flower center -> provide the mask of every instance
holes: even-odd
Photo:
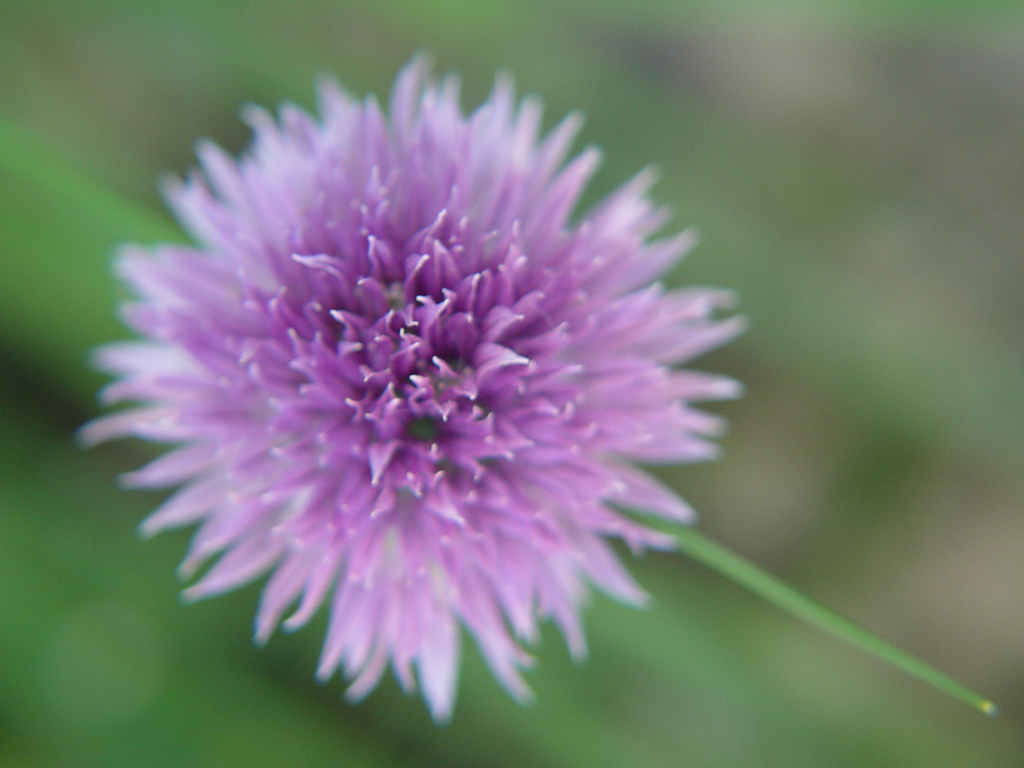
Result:
[[[420,416],[412,419],[408,424],[406,428],[406,434],[410,439],[423,442],[432,442],[436,440],[440,433],[439,426],[436,419],[425,416]]]
[[[384,295],[390,309],[398,311],[406,308],[406,303],[403,284],[399,281],[395,281],[385,285],[383,288]]]

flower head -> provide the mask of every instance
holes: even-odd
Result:
[[[195,599],[224,592],[269,573],[256,618],[256,638],[265,642],[278,624],[295,630],[328,602],[329,620],[317,677],[327,679],[341,666],[357,699],[372,689],[389,663],[406,690],[419,685],[436,719],[451,715],[460,653],[460,625],[469,631],[496,677],[519,700],[530,695],[521,675],[541,619],[552,618],[577,658],[586,652],[579,611],[591,585],[627,603],[642,604],[645,595],[619,563],[608,538],[620,538],[636,551],[673,542],[624,513],[625,508],[689,523],[690,507],[630,463],[687,462],[713,457],[719,422],[690,403],[735,396],[739,387],[729,379],[672,367],[734,336],[739,322],[712,317],[729,294],[705,289],[667,291],[652,283],[691,247],[691,234],[651,240],[667,216],[646,198],[651,176],[643,173],[574,223],[569,217],[599,157],[592,148],[565,162],[580,121],[573,115],[539,138],[540,106],[531,98],[517,103],[510,84],[500,77],[488,101],[467,117],[461,112],[455,79],[433,82],[418,59],[399,76],[387,116],[372,98],[360,103],[329,82],[320,89],[320,119],[286,105],[277,119],[255,108],[245,114],[256,135],[251,150],[237,161],[210,143],[199,148],[202,171],[168,189],[168,200],[199,245],[124,249],[116,266],[138,298],[124,307],[126,322],[145,339],[101,348],[100,365],[119,378],[105,390],[106,402],[137,404],[86,426],[87,441],[131,435],[179,446],[126,478],[133,487],[183,486],[141,525],[145,534],[198,523],[182,572],[187,576],[215,561],[184,594]]]

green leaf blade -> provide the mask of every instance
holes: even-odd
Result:
[[[169,220],[111,189],[102,183],[79,171],[27,132],[0,116],[0,166],[65,204],[71,204],[91,215],[97,227],[106,229],[117,239],[133,238],[143,241],[182,241],[182,233]]]
[[[5,371],[15,366],[24,380],[45,380],[53,398],[58,398],[82,420],[94,410],[94,393],[106,380],[86,363],[90,349],[127,334],[115,316],[115,285],[109,265],[116,243],[133,239],[144,243],[184,241],[184,236],[171,219],[137,202],[96,179],[34,135],[0,116],[0,226],[0,260],[4,267],[0,306],[0,343]]]

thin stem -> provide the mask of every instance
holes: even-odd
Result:
[[[721,575],[742,586],[800,619],[835,635],[990,716],[998,714],[998,708],[990,701],[978,695],[931,666],[887,642],[871,632],[801,594],[764,570],[704,536],[692,527],[675,532],[682,551]]]

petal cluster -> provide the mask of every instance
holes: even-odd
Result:
[[[138,488],[181,486],[141,527],[146,534],[197,523],[182,572],[203,575],[185,591],[193,599],[221,593],[268,574],[256,619],[256,638],[264,642],[278,625],[295,630],[327,603],[330,617],[317,677],[343,670],[355,699],[372,689],[389,663],[404,688],[419,686],[437,720],[451,716],[464,627],[501,683],[518,699],[530,695],[521,675],[540,620],[553,619],[576,657],[586,653],[579,611],[591,585],[624,602],[640,604],[645,596],[618,561],[608,538],[623,539],[634,551],[672,543],[623,512],[627,508],[685,523],[693,517],[687,505],[632,464],[694,461],[714,457],[719,421],[691,404],[737,395],[733,380],[676,367],[738,333],[739,321],[714,317],[730,294],[706,289],[668,291],[652,283],[691,247],[691,234],[654,239],[667,216],[645,196],[652,179],[643,173],[574,222],[570,217],[599,157],[591,148],[568,160],[580,119],[573,115],[542,137],[538,101],[517,101],[509,82],[500,78],[487,102],[467,116],[460,107],[455,79],[434,82],[417,59],[397,79],[387,115],[372,98],[358,102],[329,82],[320,89],[320,118],[286,105],[276,118],[254,107],[245,114],[256,135],[248,153],[236,160],[210,143],[200,147],[201,170],[167,190],[169,201],[199,245],[124,249],[116,266],[137,297],[122,310],[141,339],[100,349],[100,365],[118,378],[105,391],[106,402],[133,404],[85,427],[88,441],[131,435],[178,446],[126,479]]]

